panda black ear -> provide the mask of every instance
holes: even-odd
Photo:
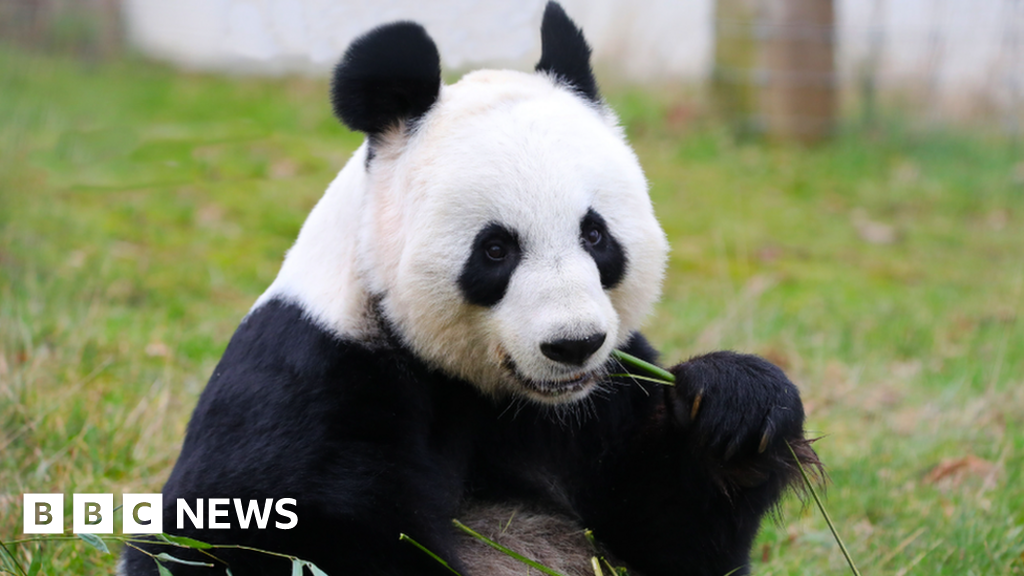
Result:
[[[440,59],[436,46],[422,26],[411,22],[397,22],[375,28],[353,41],[334,71],[330,91],[330,95],[334,113],[348,128],[374,136],[403,121],[415,120],[427,112],[438,98],[441,82]]]
[[[596,83],[590,64],[591,50],[582,33],[557,2],[549,1],[546,7],[541,24],[542,55],[534,70],[538,72],[549,73],[568,83],[584,97],[596,103],[601,102]]]

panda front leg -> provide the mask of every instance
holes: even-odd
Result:
[[[677,574],[719,576],[748,573],[750,549],[764,515],[778,502],[784,490],[798,481],[799,475],[790,446],[805,466],[818,467],[818,460],[803,433],[804,412],[797,389],[779,368],[756,356],[717,351],[671,367],[677,385],[658,389],[652,412],[609,475],[611,496],[595,531],[613,552],[644,574]]]

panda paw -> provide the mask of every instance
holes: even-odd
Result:
[[[745,486],[758,485],[773,476],[790,476],[792,471],[792,456],[786,443],[795,448],[801,461],[804,453],[814,455],[803,435],[804,413],[798,390],[778,367],[757,356],[727,352],[715,352],[678,364],[670,369],[676,379],[676,386],[668,389],[668,403],[675,426],[681,432],[684,444],[700,460],[713,462],[712,470],[730,483]]]

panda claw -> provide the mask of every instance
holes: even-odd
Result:
[[[766,451],[771,440],[775,436],[776,430],[776,421],[775,416],[779,415],[777,407],[772,407],[765,416],[765,424],[762,433],[762,437],[758,449],[758,454],[762,454]]]
[[[737,452],[740,446],[739,438],[734,438],[727,446],[725,452],[723,456],[723,461],[730,461]]]
[[[690,419],[691,421],[695,420],[699,410],[701,403],[703,395],[703,389],[697,393],[692,405],[690,415]]]

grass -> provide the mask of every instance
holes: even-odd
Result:
[[[816,445],[832,479],[825,502],[864,574],[1024,574],[1024,153],[1012,143],[983,134],[909,130],[894,122],[875,132],[850,131],[815,149],[738,144],[712,122],[682,114],[667,94],[608,90],[647,171],[656,208],[673,246],[665,296],[647,331],[670,361],[719,347],[757,352],[783,366],[801,387]],[[221,78],[177,72],[132,59],[100,64],[0,48],[0,539],[19,536],[22,492],[138,492],[158,490],[173,464],[190,410],[230,335],[255,298],[272,280],[305,215],[360,141],[331,118],[323,80]],[[776,522],[766,522],[753,553],[757,574],[843,574],[848,568],[814,507],[789,498]],[[115,559],[81,545],[20,546],[24,567],[40,554],[43,574],[110,573]]]

